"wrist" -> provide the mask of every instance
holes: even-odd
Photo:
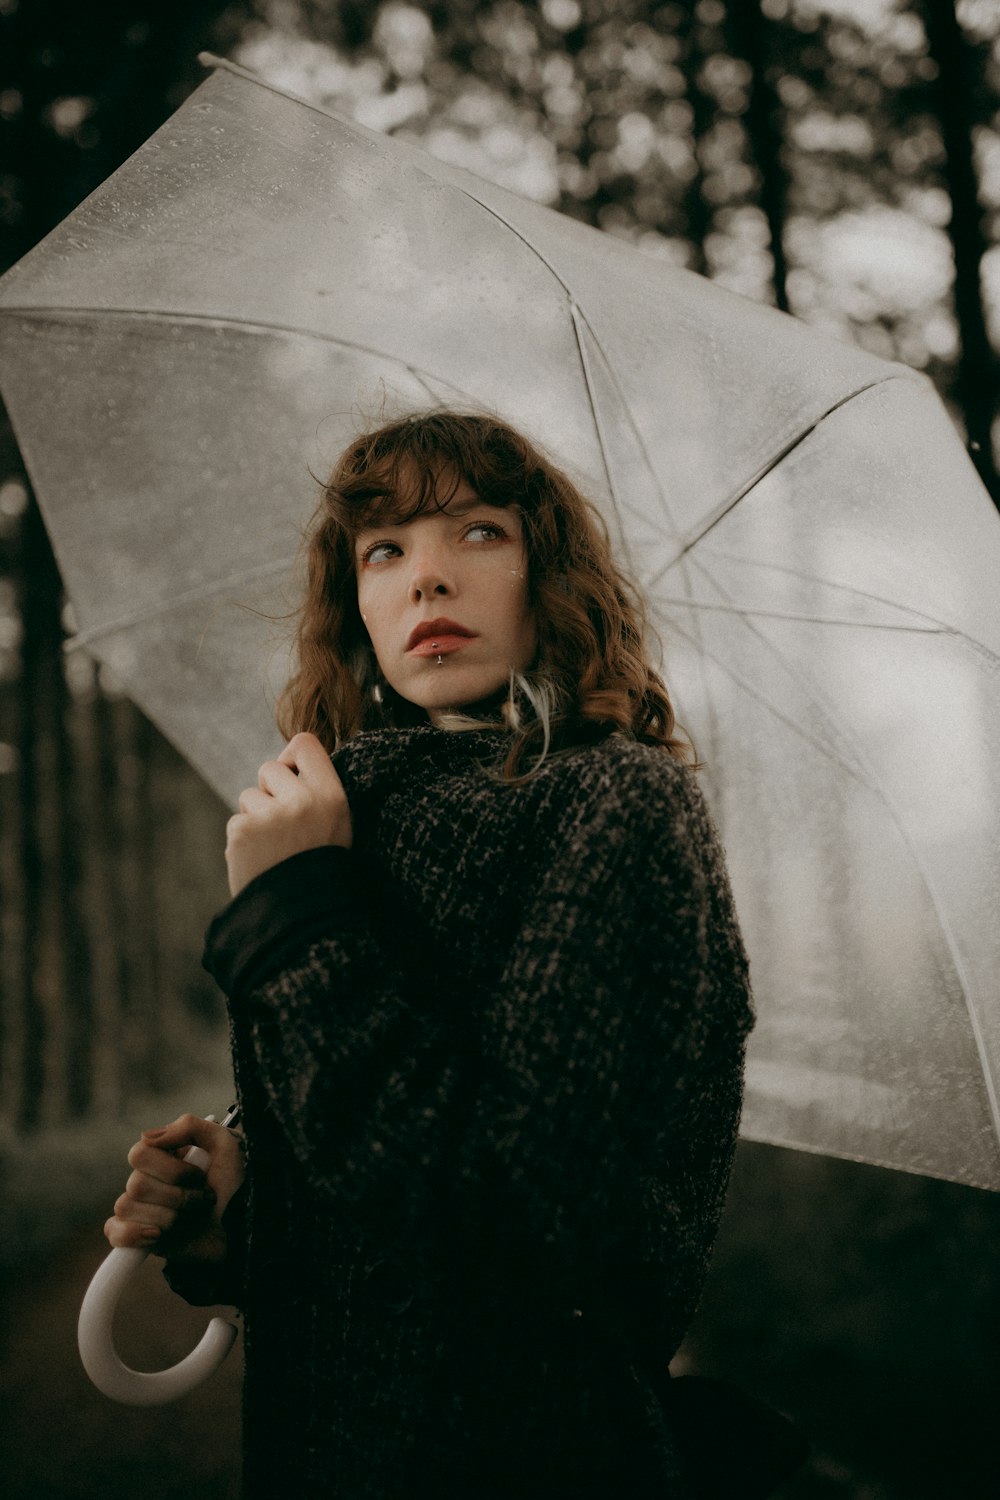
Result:
[[[228,1237],[224,1228],[220,1225],[213,1225],[189,1241],[181,1241],[175,1249],[165,1235],[166,1244],[161,1241],[162,1248],[157,1247],[157,1252],[163,1255],[166,1260],[178,1267],[219,1264],[227,1259]]]
[[[248,860],[233,859],[228,866],[230,895],[235,898],[256,879],[301,854],[312,852],[319,849],[332,847],[349,848],[349,843],[340,843],[337,839],[314,840],[297,842],[279,850],[273,851],[266,856]]]

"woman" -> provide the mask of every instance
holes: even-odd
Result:
[[[690,1496],[666,1370],[699,1298],[738,1133],[745,1039],[752,1022],[747,964],[720,849],[662,683],[646,660],[639,603],[615,567],[601,522],[567,477],[512,428],[490,417],[436,412],[385,426],[351,444],[332,473],[312,531],[296,673],[279,705],[286,750],[264,766],[227,828],[231,903],[210,926],[205,961],[227,994],[247,1162],[229,1132],[189,1116],[144,1137],[129,1154],[134,1170],[105,1230],[112,1244],[152,1244],[167,1257],[167,1278],[192,1301],[237,1301],[246,1314],[245,1495],[306,1494],[357,1500]],[[210,1152],[207,1182],[177,1154],[193,1141]]]

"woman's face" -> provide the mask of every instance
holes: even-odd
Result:
[[[464,479],[458,484],[443,510],[432,509],[405,523],[363,529],[356,538],[355,551],[359,608],[385,680],[404,698],[427,710],[457,707],[485,699],[507,683],[511,669],[524,671],[533,661],[537,644],[535,621],[528,604],[526,548],[519,513],[481,503]]]

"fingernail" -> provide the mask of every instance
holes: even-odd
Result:
[[[159,1228],[154,1226],[144,1226],[141,1231],[142,1238],[149,1240],[154,1240],[160,1237],[161,1232]]]

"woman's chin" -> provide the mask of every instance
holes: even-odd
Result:
[[[448,712],[479,713],[492,709],[498,711],[507,696],[509,688],[509,677],[506,671],[499,681],[494,677],[486,679],[479,675],[455,673],[452,682],[444,680],[445,667],[442,671],[442,680],[410,686],[410,691],[403,695],[415,706],[422,708],[433,718],[435,714]]]

